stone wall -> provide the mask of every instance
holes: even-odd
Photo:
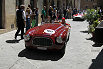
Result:
[[[30,0],[24,0],[25,9],[25,11],[28,6],[29,3],[30,5]]]
[[[38,12],[39,12],[38,23],[41,23],[42,19],[41,18],[41,14],[43,7],[43,0],[37,0],[37,8],[39,9]]]
[[[6,32],[11,31],[16,29],[16,0],[3,0],[4,4],[3,5],[3,18],[2,16],[3,20],[3,28],[4,29],[0,30],[0,34]],[[25,11],[28,5],[29,3],[30,5],[30,0],[24,0],[25,9]]]
[[[6,31],[9,31],[15,29],[16,17],[16,1],[14,0],[5,0],[5,27]]]
[[[97,5],[97,0],[94,0],[94,2],[91,2],[91,0],[85,1],[87,0],[81,0],[81,7],[80,5],[81,9],[86,9],[86,7],[87,5],[89,9],[95,8],[94,7],[92,7]]]

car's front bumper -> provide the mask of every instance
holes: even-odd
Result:
[[[73,20],[84,20],[84,17],[73,17]]]
[[[59,50],[63,48],[64,44],[64,42],[61,44],[56,44],[54,43],[50,46],[42,46],[38,45],[38,46],[33,44],[32,40],[31,40],[27,42],[25,40],[25,46],[33,49],[48,50]]]

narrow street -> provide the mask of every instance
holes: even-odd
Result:
[[[0,65],[0,69],[103,69],[103,58],[100,58],[102,54],[98,55],[101,51],[103,47],[93,47],[94,43],[93,41],[89,40],[88,40],[91,36],[91,35],[87,33],[87,29],[88,23],[85,21],[72,21],[72,19],[68,19],[67,22],[71,24],[71,28],[70,39],[67,44],[66,49],[66,54],[65,52],[64,56],[58,55],[58,53],[45,51],[36,50],[32,51],[34,50],[29,51],[25,49],[25,47],[24,40],[19,40],[20,38],[20,36],[18,36],[18,41],[15,41],[14,39],[14,35],[16,31],[17,30],[3,34],[0,35]],[[99,63],[98,62],[101,61],[101,64]],[[96,61],[97,58],[97,62]],[[95,66],[96,64],[96,68]]]

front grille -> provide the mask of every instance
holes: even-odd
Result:
[[[80,19],[80,17],[75,17],[76,19]]]
[[[53,42],[50,38],[44,37],[35,37],[33,40],[33,44],[37,46],[50,46],[54,43]]]

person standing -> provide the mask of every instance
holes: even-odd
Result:
[[[17,5],[16,8],[16,13],[17,11],[18,10],[19,10]]]
[[[36,17],[36,22],[35,26],[38,26],[38,16],[39,14],[38,9],[37,7],[35,11]]]
[[[31,19],[32,19],[32,28],[35,27],[36,21],[36,13],[35,15],[36,8],[33,8]]]
[[[15,39],[17,39],[17,37],[20,31],[21,31],[21,39],[23,39],[24,30],[26,19],[25,10],[24,12],[25,7],[26,6],[23,5],[19,6],[19,7],[16,13],[17,18],[16,16],[17,20],[17,26],[18,28],[16,33],[15,34]]]
[[[30,14],[31,16],[30,12],[30,8],[28,7],[27,6],[26,13],[26,31],[28,31],[29,30],[31,26],[30,19]]]
[[[42,22],[45,22],[46,16],[46,6],[44,6],[43,10],[42,8],[42,12],[41,19],[42,17]]]
[[[66,17],[67,10],[65,9],[64,8],[63,12],[65,19]]]
[[[56,20],[57,10],[55,8],[53,11],[53,20],[55,21]]]
[[[32,18],[31,20],[32,12],[31,5],[29,3],[28,6],[30,10],[30,23],[32,23]]]
[[[71,14],[72,16],[71,12],[72,14],[71,10],[72,11],[69,7],[67,11],[68,15],[67,13],[68,19],[71,19]]]
[[[29,3],[28,6],[30,10],[30,14],[32,14],[31,5]]]
[[[52,17],[53,13],[52,15],[53,9],[52,11],[52,6],[50,6],[48,12],[50,17],[50,21],[51,23],[53,18]]]

